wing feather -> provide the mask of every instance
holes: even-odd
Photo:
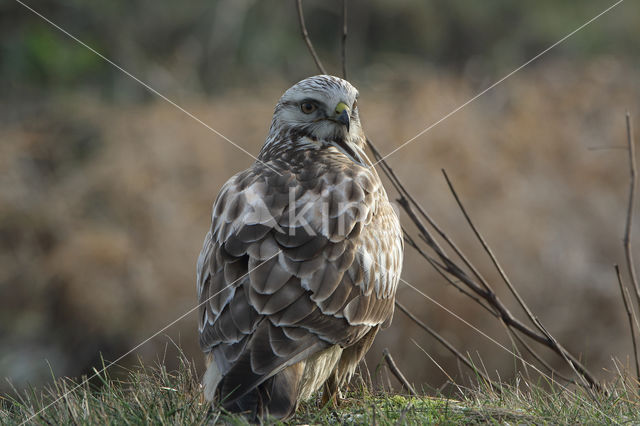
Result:
[[[397,219],[388,202],[375,171],[360,166],[330,168],[307,154],[307,163],[298,169],[283,168],[280,176],[257,164],[232,178],[224,185],[214,205],[211,231],[207,234],[198,262],[198,295],[202,305],[200,319],[200,342],[204,351],[212,355],[222,376],[219,389],[222,395],[232,392],[232,400],[236,400],[276,373],[332,345],[351,346],[372,329],[388,323],[393,312],[393,301],[402,257],[402,237]]]

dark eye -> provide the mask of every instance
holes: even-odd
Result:
[[[309,114],[313,112],[317,109],[317,107],[314,103],[306,101],[304,102],[302,102],[300,106],[302,112],[306,114]]]

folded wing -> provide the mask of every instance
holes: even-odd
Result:
[[[219,373],[218,392],[225,404],[233,404],[279,372],[333,345],[347,347],[354,344],[373,328],[388,323],[393,315],[393,301],[402,259],[402,242],[400,228],[374,171],[363,167],[343,169],[310,164],[297,170],[286,170],[280,175],[265,167],[257,164],[227,181],[214,204],[211,230],[207,235],[199,258],[197,287],[200,306],[200,344],[205,352],[211,354]]]

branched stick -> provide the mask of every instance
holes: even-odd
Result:
[[[557,377],[564,381],[572,384],[576,384],[575,381],[563,375],[557,371],[546,362],[542,356],[537,353],[518,333],[513,333],[513,335],[516,339],[526,350],[530,355],[534,358],[543,366],[548,370],[552,377]]]
[[[347,80],[346,52],[347,30],[348,29],[347,22],[347,0],[343,0],[343,18],[342,37],[341,42],[342,64],[342,71],[343,79]]]
[[[489,292],[488,283],[475,267],[449,237],[438,226],[435,222],[409,192],[405,188],[393,170],[382,157],[369,138],[366,139],[368,145],[381,168],[392,184],[400,195],[400,199],[397,200],[405,210],[412,205],[417,209],[420,214],[456,254],[473,274],[484,288]],[[413,216],[412,220],[419,229],[421,236],[430,247],[436,252],[437,256],[443,260],[449,269],[455,269],[463,273],[459,266],[448,258],[443,249],[427,230],[419,218],[418,219],[412,211]],[[473,285],[476,285],[474,281]]]
[[[296,0],[296,4],[298,15],[301,33],[303,38],[312,57],[317,67],[322,74],[327,74],[325,69],[320,60],[314,48],[309,36],[305,23],[302,6],[302,0]]]
[[[553,346],[557,346],[556,350],[563,358],[568,355],[572,363],[576,362],[564,348],[560,347],[556,339],[551,336],[548,331],[542,325],[525,302],[507,276],[494,254],[477,228],[474,224],[461,201],[449,177],[443,168],[442,171],[448,186],[454,197],[456,202],[467,222],[485,251],[488,255],[497,271],[509,290],[532,323],[546,336]],[[557,373],[552,369],[552,373]]]
[[[456,281],[452,280],[450,276],[446,274],[446,267],[430,256],[419,246],[415,242],[410,236],[404,228],[403,229],[405,242],[411,247],[415,249],[436,271],[442,278],[459,291],[473,300],[495,317],[499,317],[499,314],[493,310],[483,302],[483,300],[461,287]]]
[[[584,386],[589,392],[589,393],[596,403],[600,401],[597,397],[592,387],[588,381],[586,376],[580,372],[578,368],[578,364],[572,359],[570,359],[570,354],[562,349],[559,353],[565,361],[574,372],[579,379],[583,382]],[[559,344],[553,336],[547,331],[539,320],[535,318],[538,327],[544,332],[547,337],[553,344],[556,348],[560,348]]]
[[[501,301],[488,283],[445,233],[435,223],[406,189],[395,173],[382,157],[371,141],[367,139],[367,143],[383,171],[400,195],[398,202],[417,228],[426,243],[435,253],[445,267],[445,272],[449,274],[464,284],[474,293],[489,304],[496,311],[501,319],[508,326],[513,328],[524,335],[552,350],[563,359],[567,360],[572,369],[587,382],[588,387],[599,391],[604,390],[592,374],[570,353],[545,331],[543,326],[536,320],[532,321],[537,330],[533,329],[516,318]],[[433,237],[420,218],[414,213],[414,208],[444,240],[447,245],[453,249],[456,254],[469,269],[475,278],[470,277],[461,267],[448,257],[444,250]],[[480,283],[476,283],[476,278]]]
[[[410,395],[417,396],[415,389],[413,387],[407,380],[403,374],[399,369],[396,364],[387,348],[383,349],[383,355],[384,359],[390,370],[403,386],[408,390]]]
[[[461,201],[449,177],[444,169],[441,169],[446,181],[446,182],[467,222],[485,251],[490,258],[494,266],[512,294],[525,312],[532,323],[536,324],[533,313],[512,284],[487,243],[474,224]]]
[[[470,360],[453,346],[452,344],[437,332],[419,319],[402,304],[396,300],[395,305],[410,319],[417,325],[429,334],[452,353],[455,357],[491,386],[496,392],[500,393],[500,387],[496,384],[487,376],[483,372],[476,368]]]
[[[629,162],[630,177],[629,194],[629,198],[627,212],[627,217],[625,229],[624,246],[626,261],[630,278],[635,290],[637,303],[640,311],[640,286],[637,279],[631,247],[631,242],[632,220],[634,211],[636,178],[636,165],[635,152],[630,114],[626,112],[626,122]]]
[[[640,365],[638,355],[638,349],[635,334],[634,321],[634,317],[630,303],[628,290],[623,286],[622,280],[619,267],[618,264],[614,265],[621,295],[625,309],[628,318],[631,337],[633,347],[636,370],[636,376],[640,385]]]

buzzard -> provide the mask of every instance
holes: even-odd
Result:
[[[403,243],[400,224],[373,165],[364,151],[365,139],[359,117],[357,103],[358,92],[349,82],[333,76],[319,75],[302,80],[287,90],[276,105],[268,136],[255,164],[226,181],[213,205],[212,222],[197,263],[197,290],[199,303],[199,341],[208,366],[203,378],[205,399],[218,402],[230,412],[242,412],[254,420],[269,418],[285,419],[294,414],[299,402],[308,399],[322,387],[323,403],[336,402],[340,387],[349,381],[358,363],[369,349],[379,329],[389,325],[393,317],[395,293],[402,265]]]

